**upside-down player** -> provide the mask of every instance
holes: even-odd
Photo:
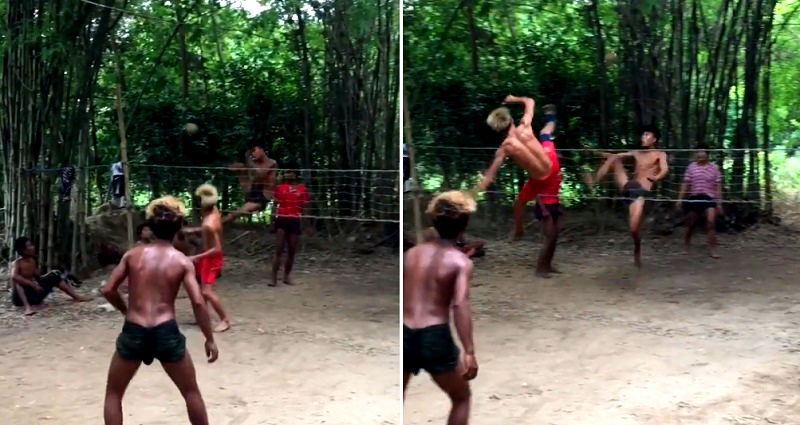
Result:
[[[453,191],[441,194],[433,199],[429,205],[427,211],[440,238],[435,240],[421,243],[405,253],[403,290],[404,310],[403,320],[404,392],[412,374],[418,374],[421,369],[426,370],[443,391],[447,393],[452,403],[448,425],[464,425],[468,423],[471,396],[468,381],[476,377],[478,369],[473,342],[471,313],[469,302],[469,288],[472,271],[472,262],[456,245],[456,241],[466,228],[470,217],[476,208],[475,200],[461,192]],[[459,362],[459,351],[453,340],[449,325],[451,308],[455,324],[464,351],[463,358]]]
[[[603,153],[606,160],[595,176],[590,175],[586,176],[587,183],[590,187],[599,182],[613,169],[615,180],[619,190],[629,203],[629,228],[634,244],[634,259],[636,267],[641,267],[641,226],[646,197],[650,194],[655,183],[663,179],[668,173],[667,156],[665,152],[658,150],[657,145],[660,140],[660,132],[653,126],[646,126],[642,129],[641,138],[641,145],[644,150],[627,152],[619,154]],[[622,163],[624,158],[633,158],[635,162],[635,169],[633,178],[629,178]]]
[[[506,136],[500,147],[496,152],[494,160],[486,172],[482,181],[478,186],[478,190],[485,190],[492,182],[506,157],[511,157],[517,165],[528,171],[529,178],[538,179],[545,178],[550,172],[552,165],[550,157],[536,138],[531,126],[534,114],[535,102],[530,98],[509,96],[504,99],[504,104],[524,104],[525,111],[519,126],[515,126],[509,110],[505,107],[498,108],[491,112],[487,120],[487,124],[496,131]]]
[[[536,275],[545,278],[549,277],[549,273],[559,273],[552,265],[559,231],[558,220],[562,213],[559,197],[562,180],[562,175],[553,137],[556,125],[556,109],[554,105],[545,105],[544,108],[546,124],[540,132],[539,138],[543,148],[547,153],[552,165],[550,172],[543,178],[539,179],[530,178],[520,192],[514,204],[514,216],[515,226],[513,236],[516,240],[524,235],[524,210],[528,202],[535,201],[535,216],[541,222],[545,240],[537,262]]]
[[[206,338],[205,351],[209,362],[215,362],[219,354],[214,340],[209,317],[195,277],[195,270],[191,261],[172,246],[172,240],[181,227],[185,213],[181,202],[171,196],[152,201],[146,212],[148,224],[156,239],[151,243],[137,246],[127,252],[102,289],[105,298],[125,316],[125,323],[116,342],[116,349],[110,364],[105,398],[104,417],[105,425],[119,425],[123,424],[122,399],[128,385],[142,363],[149,365],[157,358],[165,371],[177,386],[186,403],[190,424],[195,425],[208,425],[207,412],[197,384],[194,366],[190,356],[186,349],[185,338],[179,330],[175,317],[175,300],[181,283],[189,295],[197,322]],[[117,289],[126,278],[130,284],[127,306]]]

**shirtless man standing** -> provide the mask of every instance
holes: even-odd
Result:
[[[543,179],[550,173],[552,163],[548,154],[539,142],[534,133],[531,124],[533,119],[535,103],[533,99],[522,97],[508,96],[504,99],[504,104],[511,104],[520,103],[524,104],[525,111],[519,126],[515,126],[509,110],[505,107],[498,108],[491,113],[487,119],[487,124],[497,132],[506,134],[505,139],[496,153],[494,160],[486,172],[482,181],[478,186],[478,190],[483,191],[491,184],[506,157],[510,157],[521,167],[527,171],[530,179]]]
[[[220,321],[214,330],[216,332],[224,332],[230,328],[230,319],[221,304],[220,298],[215,292],[214,287],[224,265],[224,256],[222,246],[223,234],[222,217],[216,206],[219,197],[217,189],[213,185],[203,184],[196,189],[195,196],[200,197],[201,203],[202,227],[185,229],[184,233],[188,234],[195,233],[202,233],[203,239],[203,251],[196,255],[190,257],[196,267],[200,282],[202,287],[201,291],[204,298],[218,314]]]
[[[634,244],[634,262],[637,267],[641,267],[641,228],[645,199],[651,192],[655,183],[663,179],[668,173],[667,154],[657,149],[657,145],[660,140],[660,132],[653,126],[647,126],[642,129],[641,142],[643,150],[618,154],[602,153],[606,160],[595,176],[587,175],[585,180],[590,188],[599,182],[613,169],[617,186],[629,203],[629,228]],[[633,178],[630,180],[621,161],[626,158],[633,158],[635,162],[635,170]]]
[[[62,274],[57,269],[44,275],[39,275],[39,267],[36,257],[36,247],[28,237],[19,237],[14,242],[14,249],[21,256],[12,265],[11,281],[12,285],[12,303],[18,307],[24,307],[23,315],[28,316],[36,313],[35,307],[41,306],[47,297],[56,287],[78,302],[91,301],[90,297],[80,295],[62,278]]]
[[[425,369],[441,389],[449,395],[452,404],[447,425],[464,425],[468,423],[471,395],[468,380],[476,378],[478,369],[473,342],[471,313],[468,298],[473,265],[471,260],[456,246],[456,241],[466,228],[470,217],[476,208],[475,201],[461,192],[452,191],[441,194],[432,200],[427,211],[440,238],[417,245],[406,252],[404,266],[405,270],[403,287],[404,311],[403,326],[404,378],[404,392],[412,374],[418,374],[421,369]],[[459,363],[459,351],[452,338],[449,322],[452,307],[455,324],[464,352]]]
[[[186,351],[185,338],[179,331],[175,317],[175,300],[181,283],[189,295],[197,322],[206,338],[205,351],[210,363],[216,361],[218,354],[204,300],[197,283],[193,264],[187,257],[173,247],[171,242],[181,227],[185,213],[181,202],[170,196],[153,201],[147,208],[147,220],[156,240],[152,243],[137,246],[127,252],[102,289],[103,296],[125,316],[125,323],[116,342],[116,350],[110,364],[105,398],[104,417],[105,425],[119,425],[123,424],[122,399],[126,388],[143,361],[148,366],[157,358],[185,399],[191,425],[208,425],[207,412],[197,384],[194,366],[190,354]],[[130,293],[127,307],[117,288],[126,277],[129,281]]]
[[[238,163],[233,164],[228,168],[237,172],[241,186],[246,193],[244,206],[237,211],[230,214],[224,218],[223,223],[233,222],[241,216],[255,213],[264,210],[273,197],[277,176],[277,162],[267,156],[263,148],[255,145],[247,154],[246,165]]]

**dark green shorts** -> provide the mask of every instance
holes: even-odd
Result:
[[[116,350],[122,358],[132,361],[141,361],[148,365],[152,363],[154,359],[158,359],[161,363],[170,363],[177,362],[183,359],[186,353],[185,337],[180,333],[176,320],[171,320],[150,328],[146,328],[138,324],[126,321],[116,343]]]
[[[459,350],[452,337],[448,323],[417,329],[411,329],[404,325],[403,330],[403,336],[404,370],[416,374],[422,369],[433,375],[452,371],[458,366]]]
[[[43,303],[46,298],[62,281],[60,274],[54,271],[52,271],[36,279],[37,282],[42,289],[41,292],[27,286],[22,287],[29,305],[39,305]],[[12,292],[12,303],[16,306],[22,306],[24,305],[17,291],[17,285],[14,285]]]

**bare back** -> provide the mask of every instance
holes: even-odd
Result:
[[[462,270],[472,261],[454,246],[440,240],[423,243],[407,251],[404,263],[404,279],[403,288],[404,310],[404,324],[411,328],[420,328],[449,322],[450,310],[455,292],[457,278]]]
[[[256,162],[252,162],[253,170],[253,182],[263,185],[264,189],[264,194],[271,196],[277,181],[277,162],[273,159],[265,157],[263,161]]]
[[[137,247],[128,252],[123,259],[124,267],[129,283],[129,296],[126,320],[140,325],[144,327],[152,327],[175,318],[175,300],[180,287],[185,280],[187,273],[194,274],[194,269],[191,263],[185,255],[170,245],[161,243],[155,243]]]

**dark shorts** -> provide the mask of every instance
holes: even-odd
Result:
[[[403,369],[416,375],[422,369],[433,375],[452,371],[458,366],[459,350],[455,344],[448,324],[440,324],[418,329],[413,329],[403,326]]]
[[[148,365],[152,363],[154,359],[158,359],[161,363],[173,363],[182,360],[186,353],[185,337],[181,334],[175,320],[171,320],[150,328],[146,328],[140,325],[126,321],[121,332],[116,341],[117,352],[123,359],[131,361],[141,361]]]
[[[52,271],[36,279],[37,282],[42,289],[41,292],[26,286],[23,287],[27,301],[31,305],[38,305],[43,303],[46,298],[59,284],[62,280],[61,276],[58,272]],[[14,285],[12,292],[12,303],[16,306],[22,306],[24,305],[16,289],[18,285]]]
[[[688,197],[687,201],[683,202],[683,210],[688,213],[690,212],[694,212],[702,214],[709,208],[715,208],[717,205],[713,198],[707,195],[703,194],[693,195]]]
[[[631,203],[635,201],[639,198],[644,198],[650,195],[651,191],[644,189],[639,182],[634,181],[630,181],[624,186],[622,194],[626,199],[626,203]]]
[[[259,184],[254,184],[246,194],[245,198],[246,202],[259,204],[261,209],[265,209],[268,203],[268,199],[264,196],[263,191],[263,186]]]
[[[299,217],[277,217],[275,221],[276,229],[282,230],[287,234],[301,235],[302,231],[301,220]]]
[[[563,212],[560,204],[545,204],[544,206],[548,212],[550,216],[556,219],[561,216]],[[536,219],[540,221],[544,219],[543,212],[541,206],[537,203],[534,208],[534,214]]]

